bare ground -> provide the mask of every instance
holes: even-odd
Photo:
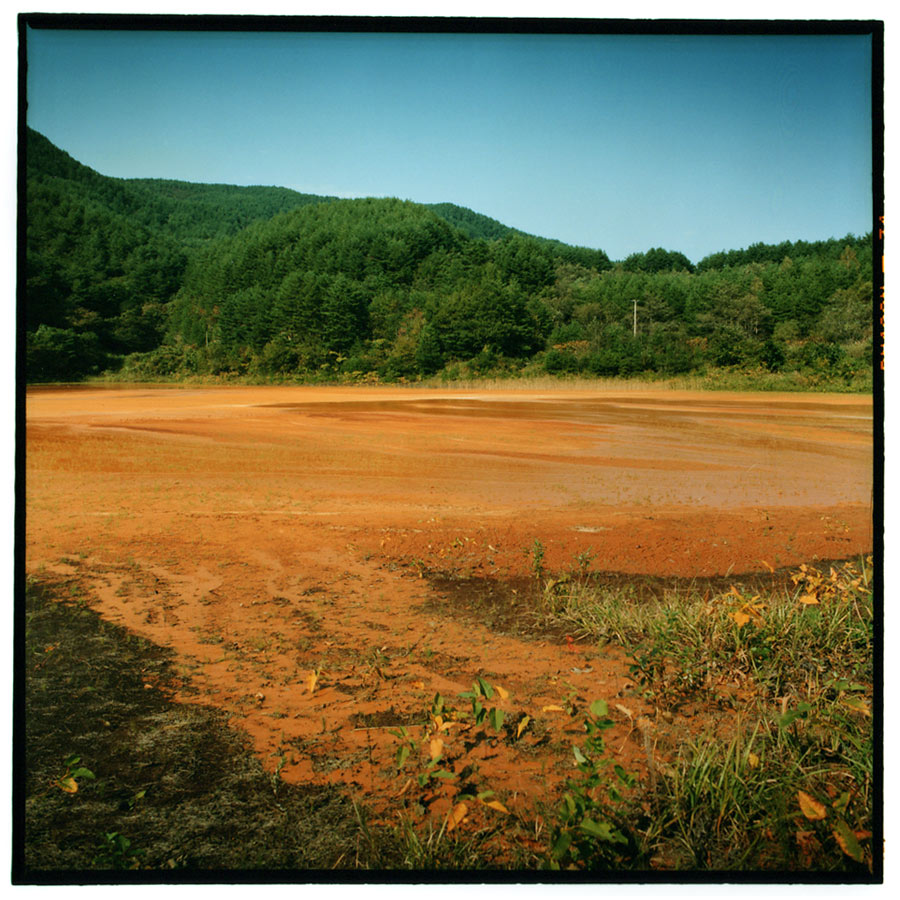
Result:
[[[848,557],[871,550],[872,404],[865,397],[631,392],[617,394],[274,388],[133,389],[29,390],[27,409],[27,568],[30,574],[74,583],[100,617],[173,652],[172,669],[181,679],[175,701],[218,709],[249,740],[264,768],[292,785],[347,788],[385,820],[416,802],[438,817],[449,811],[462,785],[493,790],[508,812],[472,805],[465,828],[530,811],[552,797],[571,768],[571,744],[580,728],[572,715],[598,697],[609,701],[616,726],[607,734],[609,751],[628,771],[645,774],[654,750],[635,722],[654,713],[634,690],[623,651],[579,644],[570,636],[542,630],[534,617],[535,572],[584,571],[610,579],[626,576],[751,578],[812,560]],[[437,691],[463,709],[459,696],[479,677],[500,689],[491,702],[505,713],[500,733],[456,725],[445,734],[444,760],[457,777],[453,783],[420,791],[394,765],[400,724],[416,734]]]

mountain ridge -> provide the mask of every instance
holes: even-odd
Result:
[[[719,366],[798,371],[842,367],[850,384],[871,356],[872,235],[815,242],[787,242],[713,254],[695,266],[681,253],[656,247],[613,264],[604,252],[528,234],[454,203],[423,204],[395,198],[348,199],[308,194],[273,186],[244,186],[102,176],[29,129],[26,136],[26,265],[19,278],[30,380],[69,379],[116,368],[137,378],[189,375],[235,375],[407,379],[445,372],[518,371],[528,367],[558,374],[671,375]]]

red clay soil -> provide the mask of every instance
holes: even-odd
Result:
[[[177,699],[219,706],[250,735],[264,764],[291,782],[341,783],[387,814],[406,782],[391,766],[398,744],[390,729],[423,722],[435,691],[459,709],[477,676],[503,689],[487,704],[505,710],[504,734],[455,724],[443,732],[445,762],[460,777],[430,798],[435,814],[446,810],[460,782],[491,790],[513,812],[548,798],[572,769],[571,743],[583,735],[580,718],[565,711],[604,698],[617,725],[606,734],[610,752],[630,771],[645,771],[650,710],[634,693],[623,653],[556,639],[499,634],[486,624],[452,615],[447,593],[423,574],[509,579],[532,574],[535,540],[544,548],[546,570],[573,570],[579,553],[592,553],[595,571],[688,576],[747,573],[864,553],[872,549],[872,399],[859,396],[661,392],[552,392],[230,386],[226,387],[33,389],[27,395],[27,570],[76,577],[99,614],[175,651],[187,685]],[[504,815],[485,806],[470,817]]]

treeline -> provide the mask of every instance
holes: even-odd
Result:
[[[526,359],[542,349],[551,325],[548,311],[537,296],[554,281],[554,263],[539,241],[517,235],[498,241],[471,240],[425,206],[397,200],[343,200],[293,211],[255,225],[229,240],[216,242],[194,257],[171,308],[170,335],[176,345],[194,352],[187,355],[200,370],[254,372],[267,375],[293,371],[376,372],[387,379],[434,373],[450,359],[469,359],[485,350],[510,359]]]
[[[864,385],[872,360],[872,236],[768,245],[714,254],[695,266],[680,252],[654,248],[613,264],[604,252],[531,236],[453,204],[424,205],[391,199],[341,200],[301,194],[281,188],[246,188],[167,181],[105,178],[71,159],[33,131],[27,146],[27,266],[25,285],[28,380],[72,380],[105,370],[131,377],[227,376],[410,380],[425,376],[530,371],[604,376],[701,372],[711,368],[819,374],[850,386]]]
[[[199,185],[168,181],[115,179],[103,176],[80,164],[34,130],[26,130],[26,266],[24,274],[24,304],[27,347],[27,377],[31,381],[76,379],[121,364],[122,357],[160,347],[168,328],[168,303],[180,288],[190,254],[203,243],[235,233],[255,221],[304,204],[329,200],[280,188],[239,188],[223,185]]]

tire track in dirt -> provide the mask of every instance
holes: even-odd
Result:
[[[47,567],[56,574],[78,577],[100,614],[160,644],[178,648],[186,684],[175,699],[214,705],[230,712],[236,725],[249,733],[265,766],[289,782],[342,784],[388,811],[406,779],[392,765],[398,742],[391,730],[405,724],[415,738],[423,734],[432,697],[438,692],[461,711],[468,703],[458,697],[480,676],[509,694],[492,702],[505,713],[507,728],[499,734],[462,724],[443,736],[449,765],[477,790],[492,789],[512,811],[550,796],[572,767],[569,744],[583,734],[578,716],[564,710],[583,710],[595,698],[613,700],[628,689],[627,661],[619,654],[583,647],[574,653],[568,643],[519,640],[433,612],[440,599],[421,578],[389,571],[386,565],[356,560],[332,550],[296,553],[294,573],[270,550],[251,549],[240,565],[229,565],[216,577],[203,564],[190,576],[137,557],[129,567],[105,565],[101,559]],[[622,714],[613,714],[621,720],[609,736],[618,761],[630,771],[643,771],[646,761],[637,742],[629,739],[633,726]],[[423,795],[438,815],[446,811],[455,786]],[[518,740],[511,739],[516,725],[526,714],[531,721]]]

